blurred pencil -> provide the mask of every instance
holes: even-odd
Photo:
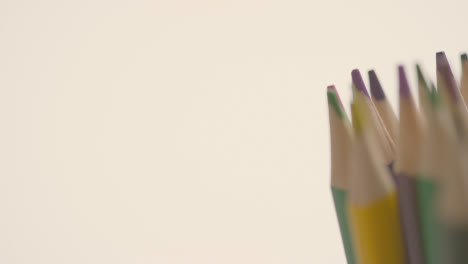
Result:
[[[454,76],[450,66],[447,58],[444,52],[439,52],[436,54],[437,82],[437,87],[443,100],[445,100],[455,118],[455,122],[459,122],[456,119],[458,114],[462,114],[462,112],[467,112],[466,106]]]
[[[426,117],[427,124],[426,137],[422,150],[422,156],[420,172],[416,180],[417,185],[418,205],[424,255],[427,264],[441,264],[441,258],[440,254],[441,250],[440,235],[440,229],[438,221],[437,204],[438,198],[443,180],[448,167],[451,162],[449,157],[449,153],[455,144],[456,134],[452,123],[450,114],[436,90],[432,89],[431,96],[429,113]]]
[[[348,205],[351,222],[353,239],[357,262],[361,264],[406,264],[399,220],[396,191],[389,172],[383,164],[382,154],[377,145],[373,133],[370,116],[365,108],[365,102],[358,96],[352,106],[353,125],[355,133],[355,138],[352,149],[351,164],[351,178],[349,182],[349,198]]]
[[[463,264],[467,263],[468,257],[468,211],[466,178],[468,177],[467,162],[467,148],[466,139],[462,141],[458,140],[450,149],[446,154],[450,162],[445,168],[444,176],[441,188],[439,201],[440,207],[439,215],[441,230],[440,234],[442,249],[442,259],[441,263],[448,264]]]
[[[448,133],[444,133],[443,125],[440,121],[440,118],[444,118],[442,113],[437,109],[439,106],[437,92],[433,83],[429,86],[427,81],[420,66],[416,64],[416,68],[418,79],[418,94],[421,112],[421,115],[425,121],[425,130],[421,137],[422,142],[421,147],[420,160],[416,161],[419,167],[415,179],[417,210],[421,235],[421,242],[425,263],[430,264],[440,264],[440,258],[439,253],[440,249],[439,244],[437,217],[435,208],[439,183],[438,178],[441,177],[439,166],[441,146]]]
[[[468,133],[468,110],[458,87],[455,79],[449,64],[444,54],[438,53],[438,57],[442,58],[437,61],[437,83],[440,88],[441,99],[444,100],[449,107],[451,114],[457,133],[457,137],[465,137]]]
[[[393,171],[393,164],[395,157],[395,144],[391,138],[384,124],[373,103],[370,98],[363,80],[359,70],[354,69],[351,74],[352,75],[353,87],[355,88],[355,92],[353,94],[354,100],[358,99],[362,101],[363,109],[369,116],[369,125],[372,131],[376,138],[378,146],[380,150],[383,154],[383,160],[385,164],[389,167],[390,171]]]
[[[419,112],[412,97],[410,89],[403,66],[398,66],[398,73],[399,77],[400,119],[399,136],[395,178],[398,192],[400,214],[408,259],[408,264],[424,264],[424,258],[421,237],[417,204],[417,199],[415,178],[418,172],[422,141],[424,131]]]
[[[327,92],[329,113],[330,135],[331,145],[331,189],[343,243],[346,257],[348,264],[353,264],[355,263],[349,226],[348,221],[348,217],[346,209],[347,197],[347,184],[349,173],[348,165],[352,141],[352,132],[349,120],[344,110],[338,93],[333,85],[327,88]]]
[[[394,143],[397,141],[398,131],[398,120],[391,106],[386,97],[384,90],[383,90],[376,74],[374,70],[370,70],[368,73],[372,100],[379,114],[382,119],[383,123],[389,134]]]
[[[451,119],[446,120],[453,120],[453,127],[455,127],[456,133],[455,143],[451,145],[446,154],[447,165],[444,168],[444,177],[441,183],[440,200],[440,209],[441,245],[443,245],[442,263],[453,264],[457,264],[466,263],[468,256],[468,231],[467,188],[466,179],[468,176],[467,164],[468,134],[468,112],[463,97],[457,93],[458,89],[456,81],[448,63],[443,60],[438,67],[438,83],[448,91],[452,92],[452,97],[448,96],[447,103],[451,108]]]

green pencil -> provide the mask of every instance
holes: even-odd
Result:
[[[352,264],[356,263],[352,244],[352,240],[350,232],[347,212],[346,208],[347,200],[347,186],[348,172],[349,174],[347,163],[349,159],[350,150],[352,142],[352,132],[350,123],[347,117],[336,90],[334,86],[328,86],[327,91],[330,126],[331,154],[331,188],[340,229],[341,235],[348,264]]]
[[[423,243],[423,250],[427,264],[441,264],[441,251],[439,218],[437,209],[441,183],[443,178],[447,172],[447,168],[451,162],[448,154],[452,151],[456,137],[455,129],[452,122],[448,107],[443,103],[437,91],[433,89],[425,89],[427,96],[421,96],[423,100],[428,100],[427,104],[428,106],[425,116],[427,123],[427,131],[423,146],[421,168],[416,180],[416,184],[421,231]]]

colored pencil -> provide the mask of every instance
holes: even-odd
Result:
[[[353,87],[355,88],[355,92],[353,92],[354,99],[359,98],[363,103],[363,107],[370,117],[369,124],[374,133],[377,140],[379,146],[383,154],[383,158],[384,162],[390,169],[392,171],[393,164],[395,156],[395,144],[391,138],[375,106],[370,98],[363,80],[359,70],[358,69],[354,69],[351,74],[352,75]]]
[[[422,159],[420,171],[416,180],[417,186],[418,204],[421,232],[424,249],[424,255],[427,264],[440,264],[441,257],[440,228],[438,221],[438,214],[436,208],[441,183],[445,175],[446,169],[450,163],[449,154],[450,150],[455,144],[456,135],[449,111],[441,99],[439,94],[433,88],[431,95],[429,114],[426,116],[427,126],[426,132],[427,136],[422,148]]]
[[[457,86],[456,81],[450,68],[447,61],[442,59],[438,64],[437,75],[439,84],[450,93],[445,98],[450,107],[452,119],[456,132],[456,136],[455,143],[446,151],[446,163],[443,180],[441,181],[440,202],[440,215],[441,245],[443,245],[442,256],[442,263],[453,264],[457,264],[466,263],[468,256],[468,216],[466,190],[467,192],[466,179],[468,171],[466,168],[466,159],[468,128],[468,113],[465,103]]]
[[[431,93],[431,89],[428,84],[421,68],[419,64],[416,64],[416,68],[418,80],[418,95],[420,106],[421,112],[424,117],[428,114],[429,110],[427,109],[430,107]]]
[[[450,89],[453,88],[442,81],[446,78],[442,78],[441,74],[445,74],[447,79],[450,79],[450,81],[454,80],[454,76],[447,58],[445,52],[437,52],[436,55],[436,62],[437,82],[437,86],[440,90],[442,96],[446,96],[447,94],[448,99],[455,100],[459,100],[457,99],[461,98],[461,94],[459,90],[457,89]]]
[[[353,125],[355,133],[355,138],[352,149],[351,164],[351,177],[349,183],[349,193],[348,208],[351,221],[352,233],[357,262],[361,264],[402,264],[406,263],[398,213],[397,198],[396,190],[388,170],[383,165],[383,156],[376,142],[371,125],[371,118],[361,97],[357,97],[352,107]]]
[[[399,77],[400,119],[399,136],[397,158],[395,169],[396,173],[395,177],[398,193],[400,214],[406,249],[409,264],[425,264],[424,259],[419,222],[415,178],[419,168],[419,164],[420,154],[424,129],[419,112],[414,102],[403,66],[398,66],[398,73]]]
[[[399,122],[390,104],[387,99],[384,91],[376,74],[374,70],[370,70],[368,73],[372,100],[379,114],[382,119],[383,123],[387,130],[393,142],[397,142],[398,128],[398,124]]]
[[[347,183],[349,175],[348,164],[352,141],[352,129],[348,118],[343,107],[338,93],[333,85],[328,87],[327,92],[329,115],[330,132],[331,152],[331,189],[341,234],[343,244],[347,261],[348,264],[352,264],[356,263],[354,257],[346,207],[347,199]]]
[[[414,180],[415,186],[417,207],[417,214],[419,218],[419,224],[421,235],[421,242],[425,263],[430,264],[438,263],[438,253],[439,249],[436,243],[438,242],[435,205],[436,195],[436,188],[438,185],[435,179],[438,174],[431,167],[437,160],[435,153],[437,150],[437,127],[434,110],[437,98],[436,90],[433,84],[429,87],[422,70],[420,66],[416,64],[416,68],[418,79],[418,93],[421,115],[426,122],[425,132],[421,138],[422,143],[420,156],[421,160],[417,162],[418,166],[418,172]],[[423,162],[423,166],[419,165]]]
[[[438,52],[438,58],[440,58],[437,62],[437,83],[440,88],[440,93],[442,97],[442,100],[445,100],[451,111],[452,117],[459,137],[463,137],[468,134],[468,110],[457,84],[449,64],[445,56],[445,54],[441,55]]]
[[[441,263],[448,264],[463,264],[467,262],[468,258],[468,220],[466,179],[468,172],[466,162],[468,157],[466,139],[457,140],[446,153],[448,164],[443,168],[445,169],[443,181],[442,181],[439,201],[440,207],[439,215],[440,225],[440,236],[442,248]]]
[[[443,100],[446,100],[449,107],[452,112],[455,116],[460,113],[461,109],[462,111],[467,112],[466,106],[460,91],[458,87],[454,76],[447,58],[444,52],[438,52],[436,55],[437,85]]]

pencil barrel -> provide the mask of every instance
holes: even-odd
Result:
[[[356,251],[356,259],[359,264],[385,264],[406,263],[406,260],[401,232],[397,203],[397,196],[395,192],[368,205],[362,205],[348,204],[349,213],[351,221],[353,240],[353,244]]]
[[[419,218],[418,216],[416,186],[414,179],[403,174],[395,175],[396,184],[398,192],[398,203],[399,207],[401,224],[404,237],[405,247],[409,264],[425,264],[424,260],[419,223]]]
[[[339,225],[343,244],[347,261],[348,264],[355,264],[355,259],[351,236],[349,226],[348,216],[346,208],[346,201],[347,199],[345,191],[337,188],[332,187],[332,193]]]
[[[437,214],[435,206],[437,197],[437,185],[432,180],[424,178],[417,178],[415,181],[416,185],[419,217],[424,256],[427,264],[440,264],[440,254],[439,235],[440,231],[437,219]]]

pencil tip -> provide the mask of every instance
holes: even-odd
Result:
[[[440,51],[436,53],[436,60],[443,60],[445,59],[446,61],[446,55],[444,51]]]
[[[436,53],[436,67],[438,71],[442,69],[444,67],[449,67],[450,70],[450,68],[449,63],[447,58],[445,52],[441,51]]]
[[[377,100],[383,100],[387,97],[386,96],[383,90],[376,74],[374,70],[370,70],[368,73],[370,85],[371,96]]]
[[[399,92],[401,97],[410,97],[411,95],[411,94],[405,71],[404,66],[400,65],[398,66],[399,84]]]
[[[359,70],[358,69],[354,69],[351,74],[352,76],[352,81],[356,89],[366,95],[366,97],[370,98],[363,80]]]
[[[331,85],[327,87],[327,97],[329,105],[331,105],[340,118],[344,118],[345,116],[345,114],[343,106],[341,100],[337,91],[334,85]]]
[[[461,57],[462,64],[464,62],[468,62],[468,57],[467,53],[463,53],[463,55],[462,53],[460,57]]]

